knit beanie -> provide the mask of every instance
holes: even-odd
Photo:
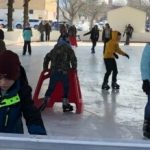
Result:
[[[9,50],[7,50],[0,53],[0,77],[3,77],[11,80],[15,80],[18,79],[18,78],[20,74],[20,63],[19,58],[17,54]]]

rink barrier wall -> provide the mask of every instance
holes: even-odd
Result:
[[[109,150],[146,150],[150,149],[150,146],[149,141],[144,141],[140,140],[131,142],[127,141],[115,140],[98,140],[92,141],[87,139],[87,140],[71,138],[70,139],[66,139],[64,136],[63,139],[58,137],[47,137],[46,139],[46,136],[26,136],[26,137],[21,135],[13,136],[9,135],[11,136],[0,136],[0,149],[4,150],[15,149],[19,149],[26,150],[24,149],[35,150],[58,150],[58,149],[65,150],[84,150],[82,149],[91,150],[98,150],[102,149]]]
[[[22,43],[23,42],[22,31],[23,30],[15,29],[15,30],[10,32],[6,31],[6,28],[4,31],[5,36],[5,40],[6,44]],[[150,32],[145,32],[141,33],[133,33],[132,39],[129,41],[134,42],[143,42],[141,43],[149,42],[150,40]],[[32,29],[33,35],[31,40],[37,42],[41,41],[40,40],[40,35],[39,31]],[[89,42],[90,40],[90,35],[84,36],[82,35],[86,32],[84,31],[78,31],[78,34],[83,42]],[[59,31],[52,31],[50,35],[50,41],[57,41],[58,38],[60,34]],[[100,32],[99,42],[100,41],[101,43],[102,32]],[[122,35],[121,41],[124,42],[125,40],[125,36],[123,37]],[[77,39],[78,41],[78,38]]]

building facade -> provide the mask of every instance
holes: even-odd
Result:
[[[57,0],[30,0],[29,3],[29,18],[32,19],[41,19],[52,20],[56,20],[57,4]],[[23,6],[24,0],[15,0],[14,3],[13,7],[14,7],[13,19],[16,20],[21,20],[23,17]],[[0,0],[0,19],[7,19],[7,0]]]

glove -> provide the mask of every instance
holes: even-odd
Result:
[[[115,53],[113,54],[116,59],[118,59],[120,57]]]
[[[127,54],[123,55],[129,59],[129,55]]]
[[[143,80],[143,83],[142,88],[144,92],[148,95],[150,92],[150,84],[148,80]]]

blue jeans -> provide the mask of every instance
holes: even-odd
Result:
[[[149,120],[150,122],[150,92],[149,92],[147,104],[146,103],[145,110],[144,119],[147,120]]]
[[[66,73],[66,74],[61,71],[53,71],[51,74],[48,88],[45,94],[46,97],[51,97],[51,95],[55,88],[56,84],[60,81],[62,82],[63,86],[64,95],[63,98],[67,98],[68,96],[69,86],[69,82],[68,73]]]

